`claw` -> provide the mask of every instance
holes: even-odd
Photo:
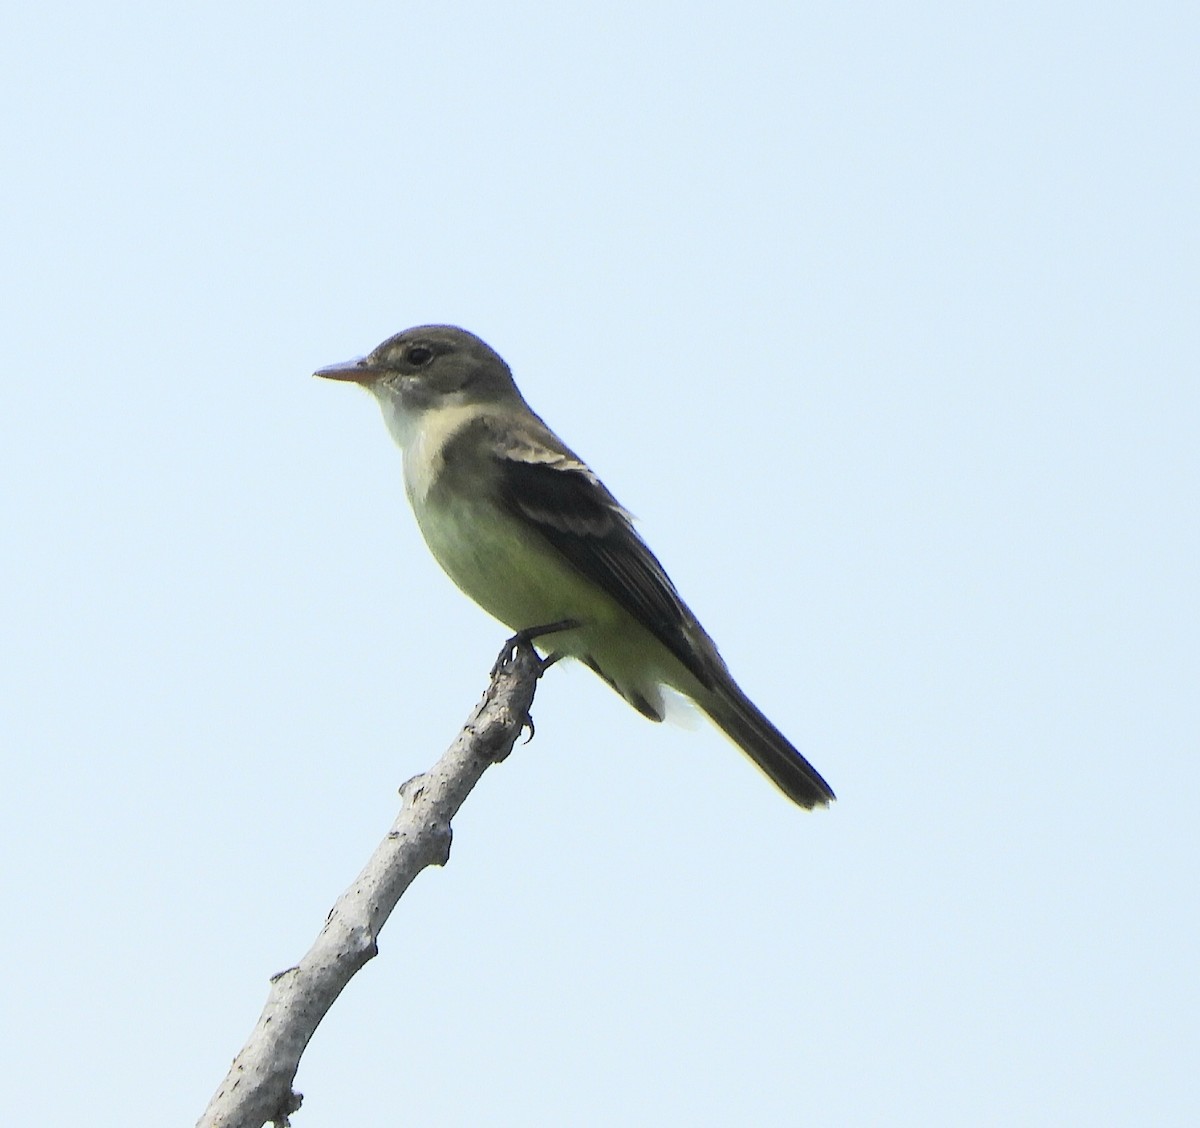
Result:
[[[566,619],[550,624],[522,629],[507,640],[492,668],[491,675],[495,676],[513,657],[518,649],[523,646],[531,646],[536,639],[551,634],[574,629],[581,625],[579,621],[574,619]],[[539,675],[560,659],[561,654],[552,654],[543,659],[539,657]]]

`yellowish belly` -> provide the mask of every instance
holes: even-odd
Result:
[[[486,611],[515,631],[574,618],[582,624],[578,629],[548,636],[538,647],[561,655],[596,660],[604,674],[625,697],[635,693],[656,707],[661,705],[660,685],[666,682],[690,694],[691,678],[664,646],[607,594],[577,572],[548,544],[539,543],[535,530],[523,537],[518,524],[485,501],[460,501],[437,504],[430,497],[418,515],[418,523],[432,553],[456,585]]]
[[[546,545],[536,543],[535,534],[522,538],[519,526],[487,503],[454,503],[436,506],[429,502],[417,519],[430,551],[459,588],[495,617],[515,631],[584,615],[591,621],[605,617],[607,599]]]

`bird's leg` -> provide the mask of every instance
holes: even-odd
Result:
[[[507,640],[499,654],[491,672],[493,677],[513,659],[518,649],[524,646],[532,648],[533,641],[544,636],[574,629],[581,625],[579,621],[574,619],[565,619],[554,623],[522,629]],[[534,656],[539,664],[538,676],[561,658],[562,654],[552,654],[543,659],[534,651]]]
[[[532,645],[534,640],[547,635],[577,628],[580,624],[578,620],[566,619],[554,623],[524,629],[519,631],[506,641],[491,671],[493,679],[515,658],[517,651],[527,646],[537,666],[537,678],[541,676],[545,671],[562,657],[562,653],[553,653],[544,658],[540,657]],[[525,743],[533,739],[535,728],[532,715],[527,713],[521,725],[529,730]]]

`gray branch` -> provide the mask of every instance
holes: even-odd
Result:
[[[397,902],[418,873],[428,865],[443,865],[449,857],[452,818],[488,766],[506,758],[527,723],[542,663],[527,642],[501,653],[486,693],[449,749],[430,770],[402,785],[403,806],[392,827],[352,885],[338,898],[313,946],[297,966],[274,976],[266,1005],[254,1029],[198,1123],[198,1128],[259,1128],[268,1122],[284,1128],[303,1099],[291,1089],[302,1054],[318,1025],[349,980],[377,951],[377,937]]]

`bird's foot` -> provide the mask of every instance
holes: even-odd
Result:
[[[496,660],[491,671],[493,677],[512,661],[519,649],[526,646],[532,651],[532,645],[535,640],[544,636],[574,629],[581,625],[579,621],[574,619],[566,619],[549,624],[522,629],[506,641]],[[561,654],[552,653],[545,658],[540,657],[534,650],[533,655],[537,662],[539,675],[561,658]]]

